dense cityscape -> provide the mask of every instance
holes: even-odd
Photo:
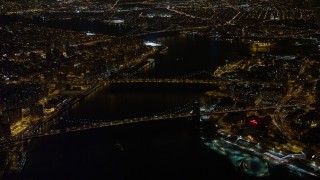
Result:
[[[85,132],[103,131],[118,132],[114,129],[142,123],[169,122],[191,122],[192,131],[202,148],[207,148],[209,152],[224,158],[241,176],[253,178],[290,177],[300,179],[318,179],[320,174],[320,0],[145,0],[0,0],[0,179],[43,179],[32,173],[37,171],[34,165],[40,157],[45,156],[39,147],[46,145],[46,138],[83,138]],[[112,147],[118,151],[130,153],[130,147],[116,137]],[[129,179],[116,174],[110,179]],[[58,178],[65,179],[76,176],[64,176],[63,171]],[[55,154],[59,155],[70,150],[60,150]],[[206,177],[205,170],[199,172],[203,173],[200,177]],[[205,165],[208,171],[214,172],[209,166]],[[46,169],[56,168],[53,164]],[[47,140],[55,144],[57,140]],[[91,145],[98,148],[100,144]],[[162,137],[155,137],[158,141]],[[91,135],[96,139],[100,137]]]

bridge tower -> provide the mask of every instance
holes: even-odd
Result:
[[[200,103],[197,101],[195,101],[193,105],[193,116],[192,118],[193,126],[197,128],[200,128]]]
[[[59,125],[59,129],[61,133],[65,133],[66,131],[67,124],[65,118],[61,117],[60,118],[58,123]]]

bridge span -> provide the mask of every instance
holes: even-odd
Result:
[[[116,79],[110,80],[110,85],[123,84],[180,84],[201,85],[214,85],[218,86],[225,85],[230,85],[234,84],[247,86],[250,85],[255,85],[265,87],[278,87],[283,85],[280,83],[259,82],[253,82],[238,80],[228,80],[217,78],[211,79],[207,79],[177,78],[126,78],[118,78],[120,79]]]
[[[166,120],[176,119],[183,118],[189,118],[194,116],[193,114],[189,113],[184,113],[182,114],[170,114],[158,116],[157,115],[153,116],[150,116],[135,118],[119,120],[98,120],[102,122],[96,123],[90,123],[79,126],[75,126],[65,127],[65,129],[61,129],[43,130],[45,131],[39,130],[29,131],[24,133],[20,135],[10,137],[1,139],[0,141],[0,145],[17,142],[20,141],[32,139],[55,135],[64,133],[68,133],[93,129],[109,127],[113,126],[117,126],[136,123],[143,122],[155,121]]]
[[[230,82],[215,80],[208,80],[184,79],[115,79],[109,82],[112,84],[122,84],[139,83],[158,83],[175,84],[203,84],[214,85],[224,83],[228,83]]]
[[[194,106],[187,104],[184,109],[176,110],[176,112],[169,113],[142,117],[125,119],[119,120],[100,120],[96,121],[94,120],[90,120],[84,124],[80,124],[75,121],[70,120],[61,118],[58,122],[52,122],[54,123],[49,125],[58,125],[60,124],[59,128],[53,129],[49,129],[47,124],[43,124],[43,126],[39,126],[32,130],[28,130],[21,134],[16,136],[12,136],[5,138],[0,139],[0,145],[31,139],[55,135],[63,133],[68,133],[93,129],[115,126],[137,123],[142,122],[147,122],[165,120],[180,119],[193,118],[192,121],[196,121],[200,122],[201,116],[208,116],[216,114],[220,114],[240,112],[253,111],[265,110],[272,109],[276,109],[280,106],[276,105],[265,107],[231,109],[218,109],[211,111],[200,111],[200,106]],[[282,108],[295,107],[301,106],[305,106],[308,104],[289,104],[287,105],[281,105]],[[73,126],[72,124],[78,124]]]

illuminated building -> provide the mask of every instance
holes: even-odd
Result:
[[[252,117],[248,117],[246,121],[247,125],[246,125],[248,133],[259,137],[265,137],[268,133],[268,127],[271,123],[271,118],[268,116],[267,116],[263,118],[256,116],[250,116]]]

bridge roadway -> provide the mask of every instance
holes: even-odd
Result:
[[[174,78],[166,78],[162,79],[152,78],[128,78],[124,79],[114,79],[110,81],[110,84],[126,84],[141,83],[139,84],[146,83],[157,83],[178,84],[192,84],[213,85],[230,85],[234,83],[238,85],[259,85],[265,87],[280,87],[283,85],[280,83],[260,82],[247,81],[239,80],[234,80],[214,79],[209,80],[203,79],[194,79]]]
[[[181,27],[177,28],[173,27],[171,29],[170,25],[169,27],[161,30],[152,31],[148,31],[141,29],[136,29],[130,32],[125,36],[130,37],[138,37],[152,34],[163,33],[179,33],[183,31],[187,31],[192,30],[192,31],[204,29],[212,27],[213,26],[206,26],[190,27]],[[135,34],[134,34],[135,32],[133,31],[140,31],[139,33]]]
[[[108,127],[112,126],[116,126],[135,123],[142,122],[154,121],[163,120],[167,120],[179,118],[185,118],[192,117],[195,115],[188,113],[185,113],[181,114],[170,114],[159,116],[149,116],[137,118],[118,120],[105,120],[104,122],[98,123],[93,123],[88,125],[84,125],[76,127],[67,127],[65,130],[61,131],[60,129],[52,130],[44,132],[40,131],[27,132],[20,135],[11,137],[4,139],[4,138],[0,140],[0,145],[11,143],[12,143],[25,140],[38,138],[42,137],[55,135],[63,133],[67,133],[81,131],[100,128]]]
[[[58,129],[44,132],[37,130],[26,132],[20,135],[7,138],[0,139],[0,145],[31,139],[60,134],[65,133],[81,131],[92,129],[102,128],[106,127],[123,125],[141,122],[145,122],[163,120],[167,120],[181,118],[189,118],[195,116],[192,112],[188,113],[184,113],[176,114],[176,113],[161,115],[148,116],[136,118],[119,120],[101,120],[101,123],[92,123],[88,125],[84,125],[76,127],[67,127],[62,131]],[[274,105],[274,106],[254,108],[238,109],[225,109],[217,111],[205,112],[201,112],[200,116],[206,116],[217,114],[222,114],[226,113],[239,112],[254,111],[272,109],[276,109],[280,106]],[[283,105],[282,108],[291,107],[306,106],[306,104],[294,104],[290,105]]]
[[[116,79],[111,81],[111,84],[115,84],[136,83],[160,83],[177,84],[214,84],[221,83],[220,81],[208,80],[201,80],[183,79]]]

